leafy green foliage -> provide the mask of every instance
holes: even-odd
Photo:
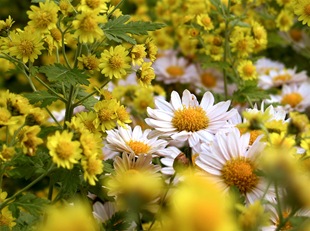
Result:
[[[46,74],[48,80],[53,83],[54,82],[61,82],[68,83],[72,85],[80,84],[84,85],[88,85],[89,84],[88,77],[85,73],[84,75],[81,70],[75,69],[70,69],[60,64],[56,63],[57,64],[47,66],[43,66],[39,68],[39,72]]]
[[[10,209],[14,210],[17,208],[21,208],[27,211],[31,214],[35,216],[39,216],[40,215],[42,210],[49,202],[48,200],[41,198],[38,197],[33,194],[29,193],[28,193],[18,197],[17,197],[15,201],[10,204]]]
[[[31,104],[35,104],[40,103],[40,107],[45,107],[51,104],[57,100],[59,99],[59,97],[47,91],[37,91],[35,92],[29,93],[25,93],[24,96],[28,99]]]
[[[46,165],[49,159],[49,158],[48,154],[44,151],[40,150],[38,150],[35,156],[30,157],[23,154],[22,153],[15,156],[12,160],[10,164],[14,166],[15,167],[11,169],[7,172],[9,177],[16,178],[22,178],[27,180],[36,175],[40,174],[44,174],[47,170]]]
[[[257,87],[257,83],[254,81],[249,81],[243,86],[239,86],[238,90],[234,92],[232,100],[239,103],[251,101],[252,102],[259,101],[270,98],[270,96],[268,92],[261,89]]]
[[[165,24],[161,23],[156,23],[140,21],[134,21],[128,22],[131,16],[127,15],[123,15],[119,17],[108,21],[104,26],[103,24],[103,30],[106,36],[109,40],[112,40],[119,43],[123,41],[124,41],[128,42],[132,44],[136,44],[136,42],[133,38],[129,36],[129,34],[140,35],[147,35],[149,31],[153,31],[161,28],[165,26]]]
[[[50,183],[56,185],[58,189],[59,192],[56,199],[55,200],[62,198],[63,199],[68,199],[72,197],[78,190],[79,187],[81,183],[80,174],[80,169],[78,168],[74,168],[70,170],[62,168],[57,168],[50,176]]]
[[[126,230],[130,227],[131,223],[127,218],[127,212],[121,211],[122,212],[117,212],[104,224],[105,228],[106,231],[122,230]]]

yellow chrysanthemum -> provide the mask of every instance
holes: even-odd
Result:
[[[108,1],[106,0],[81,0],[81,2],[78,8],[78,10],[83,11],[87,11],[87,10],[91,11],[95,11],[97,10],[103,13],[107,12],[108,9],[107,4]]]
[[[252,31],[254,39],[254,53],[256,53],[266,48],[267,46],[268,41],[267,38],[267,32],[264,26],[263,26],[257,22],[252,22]]]
[[[154,78],[155,80],[155,73],[153,68],[152,67],[152,63],[150,62],[144,62],[141,67],[136,73],[137,78],[139,83],[143,86],[147,86],[151,85],[151,82]]]
[[[153,62],[155,61],[158,50],[158,49],[152,38],[148,37],[145,42],[147,56],[145,56]]]
[[[59,9],[58,5],[55,4],[54,1],[50,1],[48,0],[48,1],[39,3],[39,7],[34,5],[30,6],[31,11],[27,11],[28,16],[30,20],[27,24],[32,27],[41,32],[44,32],[48,30],[56,27],[57,19],[57,14]]]
[[[49,149],[49,153],[52,157],[54,163],[56,163],[58,167],[64,167],[62,168],[72,169],[74,164],[78,162],[78,161],[81,157],[81,153],[82,151],[80,147],[80,143],[77,141],[72,141],[73,135],[74,134],[65,130],[61,133],[58,131],[53,135],[48,137],[47,140],[47,148]]]
[[[235,52],[237,56],[241,58],[245,58],[249,56],[253,51],[255,43],[254,39],[252,36],[248,35],[245,33],[236,29],[233,33],[230,39],[230,43],[232,52]]]
[[[77,15],[75,20],[73,20],[72,24],[75,30],[74,37],[78,38],[79,41],[83,43],[94,43],[94,41],[98,39],[98,40],[102,39],[104,35],[103,30],[99,27],[99,23],[105,23],[107,20],[106,15],[102,16],[103,15],[99,15],[95,12],[91,11],[86,11]]]
[[[17,34],[12,33],[12,45],[9,49],[9,51],[10,55],[14,56],[19,59],[20,59],[25,63],[29,62],[34,62],[42,52],[40,52],[44,49],[40,34],[26,31],[24,31]]]
[[[237,68],[237,70],[240,76],[243,80],[255,80],[257,78],[257,74],[255,65],[253,65],[252,61],[248,60],[244,60],[242,61],[241,61]]]
[[[182,182],[179,183],[171,193],[172,193],[167,204],[167,214],[162,214],[164,230],[170,230],[187,231],[191,230],[220,231],[228,231],[237,230],[233,223],[233,219],[231,216],[229,208],[233,200],[229,197],[225,198],[219,189],[209,179],[187,171],[182,178]]]
[[[97,180],[98,180],[97,175],[101,174],[103,171],[103,161],[100,159],[95,155],[93,155],[88,158],[82,159],[81,163],[84,173],[83,175],[85,180],[88,181],[90,185],[95,185]]]
[[[38,227],[33,230],[38,231],[71,231],[75,230],[84,231],[95,231],[100,230],[98,223],[95,219],[92,213],[90,206],[86,202],[80,201],[75,201],[71,204],[65,203],[60,205],[58,204],[50,207],[46,209],[46,216],[43,222],[37,226]]]
[[[129,154],[123,153],[122,157],[116,156],[114,163],[115,173],[109,178],[106,186],[109,190],[108,195],[111,196],[119,196],[124,197],[134,195],[138,196],[146,201],[150,201],[158,197],[162,189],[163,183],[160,176],[159,172],[159,166],[152,164],[152,155],[140,155],[136,159],[134,154]]]
[[[7,228],[11,228],[9,230],[16,225],[15,220],[16,219],[12,216],[12,212],[7,208],[9,207],[5,207],[5,208],[1,210],[0,215],[0,227],[4,227],[3,228],[6,226]]]
[[[91,74],[94,71],[99,71],[99,64],[100,62],[98,58],[94,55],[82,55],[82,57],[78,57],[79,65],[79,66],[81,69],[85,69],[91,71]]]
[[[289,30],[292,26],[294,23],[294,16],[289,10],[285,9],[280,12],[281,13],[277,16],[276,21],[276,26],[282,31],[289,31]]]
[[[141,65],[143,63],[144,59],[145,58],[147,54],[145,50],[145,46],[142,44],[138,44],[133,46],[130,52],[130,55],[132,59],[132,64],[135,65]]]
[[[18,136],[20,143],[24,153],[30,156],[34,156],[36,152],[37,148],[37,146],[43,143],[43,140],[37,136],[39,135],[38,134],[41,130],[40,126],[36,125],[34,126],[25,126],[21,131]]]
[[[133,109],[139,113],[146,113],[148,107],[154,108],[154,98],[153,93],[150,88],[141,88],[135,92],[135,97],[133,101]]]
[[[126,49],[126,48],[121,45],[119,45],[115,47],[110,47],[110,49],[109,50],[105,50],[101,55],[101,62],[98,67],[102,69],[101,73],[105,75],[111,79],[114,78],[122,78],[126,76],[127,72],[131,67],[130,65],[131,59],[128,55],[129,53]]]
[[[8,18],[4,21],[5,20],[0,20],[0,36],[7,36],[9,33],[10,28],[11,28],[14,22],[12,18],[10,17],[12,16],[8,16]]]
[[[310,26],[310,2],[307,0],[295,0],[293,5],[294,13],[298,16],[298,20],[301,21],[302,21],[303,24],[308,24],[306,25]]]
[[[204,29],[208,31],[213,29],[214,27],[214,26],[211,19],[208,14],[199,14],[197,17],[197,22],[201,27],[202,25]]]
[[[89,132],[89,131],[86,130],[82,132],[80,136],[80,141],[83,152],[84,153],[82,154],[88,158],[93,155],[96,155],[101,153],[101,149],[103,145],[101,136],[97,133],[94,134]]]
[[[0,152],[0,159],[3,161],[8,161],[14,156],[16,152],[15,153],[15,148],[13,147],[8,147],[5,143],[2,147],[2,150]],[[2,198],[0,193],[0,201],[1,203],[1,198]]]
[[[116,120],[117,118],[116,111],[119,106],[119,103],[114,99],[112,100],[102,100],[95,104],[94,109],[96,113],[96,118],[93,123],[94,123],[95,128],[99,128],[100,130],[104,132],[107,130],[114,128],[116,125]]]

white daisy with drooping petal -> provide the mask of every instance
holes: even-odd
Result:
[[[265,57],[256,61],[255,65],[256,69],[257,72],[259,76],[261,75],[265,75],[269,73],[269,72],[273,70],[276,71],[280,71],[285,68],[285,65],[282,63],[278,61],[270,60],[272,59],[266,58]]]
[[[174,146],[170,146],[165,149],[166,150],[161,151],[160,155],[164,158],[159,159],[164,166],[163,168],[162,166],[161,172],[166,175],[173,175],[175,172],[173,165],[176,157],[177,158],[182,152],[179,149]]]
[[[292,69],[271,70],[268,74],[259,75],[259,81],[258,86],[262,88],[263,89],[269,89],[273,87],[277,87],[281,86],[285,84],[300,83],[298,84],[305,82],[308,78],[306,71],[302,71],[298,73],[297,72],[296,68]]]
[[[157,58],[153,65],[154,71],[156,75],[156,80],[164,82],[165,84],[178,83],[188,83],[192,82],[195,77],[197,76],[197,72],[195,66],[189,62],[190,61],[183,57],[177,57],[177,55],[173,53],[168,53],[167,55],[159,56],[161,57]]]
[[[174,140],[182,142],[187,141],[190,147],[195,146],[200,140],[209,141],[213,139],[214,134],[220,130],[230,128],[232,125],[226,122],[238,112],[234,109],[228,111],[230,105],[230,101],[220,102],[214,105],[214,98],[211,92],[205,92],[199,105],[199,103],[195,95],[190,93],[187,89],[183,91],[182,100],[176,91],[171,92],[171,102],[169,103],[161,98],[155,100],[156,109],[147,108],[147,112],[149,117],[145,119],[146,123],[157,130],[164,136],[169,136]]]
[[[168,142],[157,137],[147,138],[152,129],[147,129],[143,131],[139,125],[135,126],[133,129],[127,125],[126,128],[120,127],[117,129],[107,131],[107,135],[106,139],[107,143],[105,147],[113,151],[131,153],[135,154],[137,156],[143,154],[150,154],[155,155],[162,150],[167,146]]]
[[[196,162],[197,166],[207,173],[214,181],[222,187],[224,192],[229,190],[229,188],[233,186],[239,189],[240,194],[245,195],[246,203],[252,203],[256,200],[261,199],[267,187],[265,180],[254,173],[257,169],[257,161],[260,154],[263,150],[265,146],[264,142],[260,142],[260,138],[257,138],[251,146],[249,144],[250,138],[250,134],[248,133],[241,135],[237,128],[231,128],[229,132],[218,132],[215,136],[215,138],[211,144],[202,143],[200,147],[200,152]],[[265,199],[270,201],[274,199],[274,194],[271,188],[265,195]]]
[[[276,102],[282,104],[285,110],[287,111],[291,111],[295,110],[296,111],[303,112],[306,108],[310,106],[310,84],[309,82],[305,82],[301,84],[295,84],[285,85],[284,84],[280,95],[270,95],[270,100],[266,100],[267,103],[272,103]]]

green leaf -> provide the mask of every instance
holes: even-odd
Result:
[[[262,100],[270,98],[270,96],[268,92],[258,88],[255,81],[248,81],[248,83],[244,86],[239,87],[239,89],[233,93],[233,101],[240,102],[248,102],[250,99],[252,103],[253,102]]]
[[[28,93],[24,93],[24,96],[28,99],[31,104],[35,104],[40,103],[40,107],[45,107],[51,104],[59,99],[60,98],[53,94],[52,94],[47,91],[35,91],[37,92]]]
[[[112,40],[119,43],[123,41],[124,41],[128,42],[132,44],[136,44],[136,42],[133,38],[129,36],[129,34],[142,35],[147,35],[148,30],[149,31],[153,31],[164,27],[166,25],[162,23],[158,23],[139,21],[133,21],[129,22],[127,21],[131,18],[130,17],[129,15],[124,15],[117,18],[108,21],[107,23],[103,25],[103,30],[106,36],[109,40]]]
[[[23,195],[15,200],[12,204],[18,207],[20,207],[27,211],[31,214],[35,216],[39,216],[41,212],[45,205],[46,205],[50,202],[48,200],[41,198],[36,197],[34,194],[32,194],[28,193],[28,194]]]
[[[54,64],[56,65],[43,66],[39,68],[39,72],[46,74],[47,78],[50,82],[61,82],[68,83],[72,85],[80,84],[84,85],[88,85],[89,84],[88,77],[85,73],[84,75],[81,70],[75,69],[69,69],[66,67],[60,64]]]
[[[104,224],[105,228],[106,231],[122,230],[126,230],[130,227],[131,223],[128,219],[127,216],[127,212],[121,211],[122,212],[117,212]]]
[[[59,192],[57,196],[57,200],[62,199],[68,199],[72,197],[78,190],[79,187],[81,183],[80,176],[80,169],[76,168],[70,169],[72,170],[61,168],[57,168],[50,176],[51,183],[59,186],[58,191],[59,189]]]

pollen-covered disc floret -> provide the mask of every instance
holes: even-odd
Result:
[[[261,140],[261,136],[256,139],[252,145],[249,145],[250,138],[250,134],[248,133],[241,135],[237,128],[232,128],[223,132],[218,132],[215,136],[214,140],[210,143],[203,143],[195,147],[194,151],[198,152],[199,154],[195,162],[199,168],[206,172],[208,177],[210,177],[226,191],[230,188],[233,187],[237,188],[242,195],[244,195],[247,203],[252,203],[263,195],[266,189],[266,184],[263,178],[259,177],[256,173],[258,169],[258,162],[259,156],[265,148],[265,144]],[[269,188],[264,198],[268,200],[273,200],[274,196],[273,188]]]
[[[207,92],[203,95],[200,105],[194,94],[192,94],[187,90],[185,90],[181,99],[177,92],[173,91],[171,95],[171,102],[169,103],[161,98],[155,100],[156,109],[147,108],[149,118],[146,119],[146,123],[161,133],[162,135],[169,136],[173,139],[179,141],[188,141],[191,147],[197,144],[201,140],[212,140],[214,135],[217,131],[225,129],[231,126],[226,121],[236,114],[236,110],[235,109],[227,111],[230,105],[230,101],[220,102],[214,105],[214,98],[211,92]]]

